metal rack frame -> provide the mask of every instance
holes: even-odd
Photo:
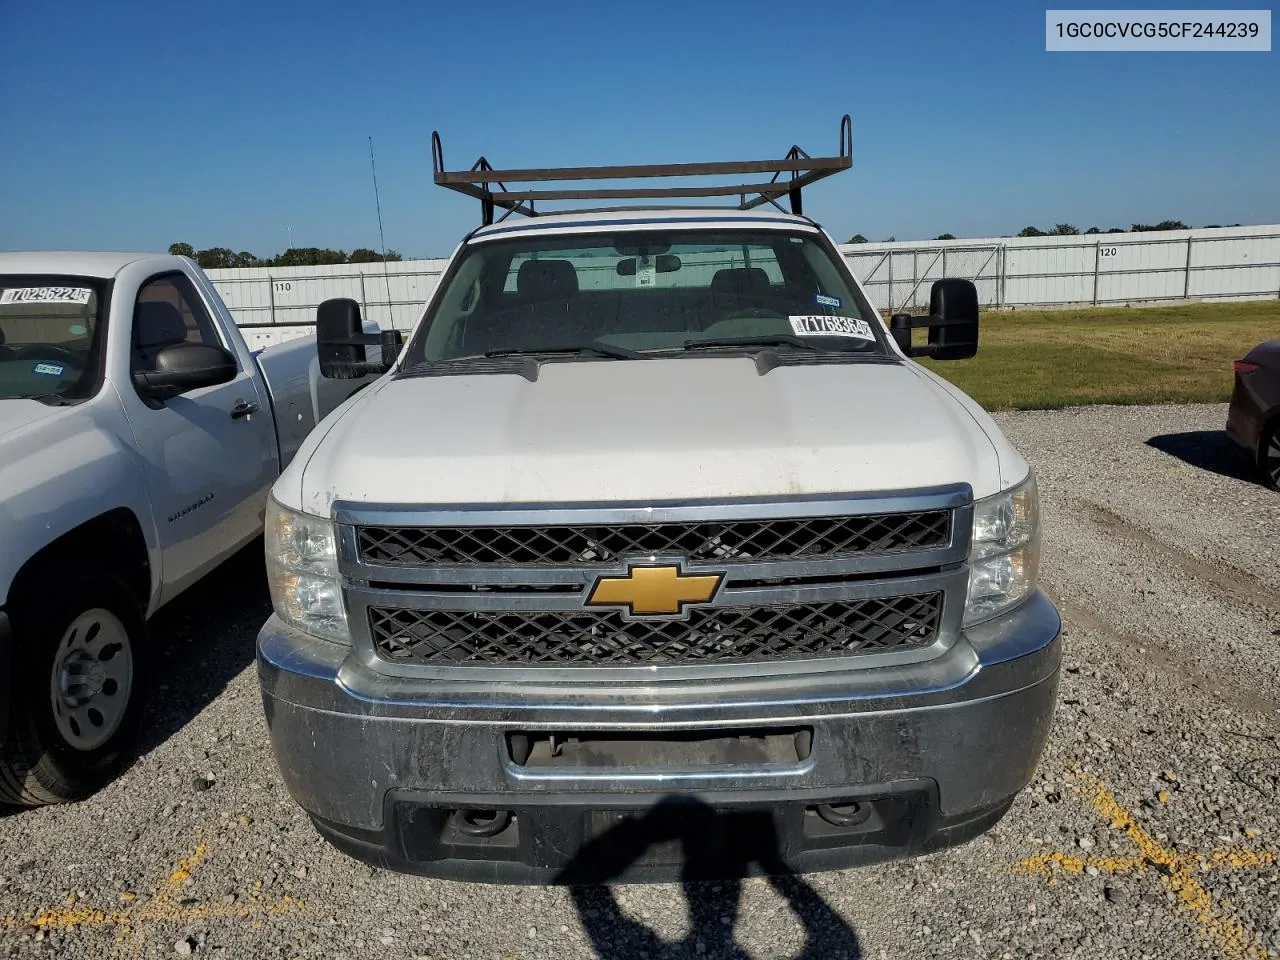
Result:
[[[736,209],[745,210],[769,203],[782,210],[778,200],[786,195],[792,214],[803,215],[802,188],[852,166],[852,136],[850,116],[845,114],[840,121],[839,152],[837,156],[813,157],[794,144],[782,159],[770,160],[496,170],[483,155],[466,171],[446,171],[439,132],[432,132],[433,179],[436,184],[480,200],[483,225],[491,225],[498,207],[504,211],[499,221],[516,212],[531,217],[560,212],[588,212],[584,210],[542,211],[535,209],[535,202],[562,200],[640,200],[738,196]],[[548,183],[599,180],[634,180],[668,177],[716,177],[772,173],[770,181],[752,183],[718,182],[701,185],[658,187],[637,186],[588,189],[559,187],[511,190],[506,184]],[[591,208],[591,212],[644,209],[633,206]]]

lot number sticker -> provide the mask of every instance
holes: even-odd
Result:
[[[837,316],[810,315],[806,316],[792,316],[788,318],[794,333],[799,336],[827,336],[850,337],[869,341],[875,339],[869,324],[863,319]]]
[[[87,304],[92,292],[89,288],[63,287],[29,287],[27,288],[12,288],[4,290],[0,297],[0,304],[38,303],[56,303]]]

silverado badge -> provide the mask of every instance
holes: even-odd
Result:
[[[687,604],[709,602],[723,579],[723,573],[701,574],[686,574],[675,564],[648,566],[631,566],[625,576],[602,576],[598,578],[586,601],[589,606],[626,606],[631,616],[680,616]]]

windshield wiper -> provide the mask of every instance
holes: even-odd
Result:
[[[514,349],[501,349],[486,351],[482,356],[489,358],[512,356],[562,355],[589,354],[614,359],[628,360],[645,358],[644,354],[637,351],[598,342],[586,344]]]
[[[454,367],[460,371],[466,371],[476,362],[490,359],[505,360],[519,368],[528,368],[521,374],[532,380],[536,380],[539,360],[548,356],[593,355],[610,359],[630,360],[635,359],[647,359],[646,354],[625,348],[596,342],[587,344],[556,346],[541,348],[518,348],[496,349],[477,354],[446,358],[439,360],[424,360],[413,363],[403,368],[397,376],[406,377],[432,375],[431,372]]]
[[[684,341],[683,347],[687,350],[703,348],[730,347],[773,347],[784,346],[819,352],[854,352],[844,348],[832,348],[828,346],[820,346],[809,339],[787,334],[771,334],[760,336],[731,337],[704,339],[692,339]]]

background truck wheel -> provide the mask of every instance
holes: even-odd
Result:
[[[1280,490],[1280,420],[1267,426],[1263,433],[1258,452],[1258,464],[1265,480],[1272,489]]]
[[[145,686],[148,648],[146,626],[136,598],[124,585],[106,572],[67,579],[50,570],[32,596],[17,598],[10,609],[14,633],[12,696],[7,738],[0,748],[0,803],[30,806],[83,799],[105,785],[120,768],[136,725]]]

